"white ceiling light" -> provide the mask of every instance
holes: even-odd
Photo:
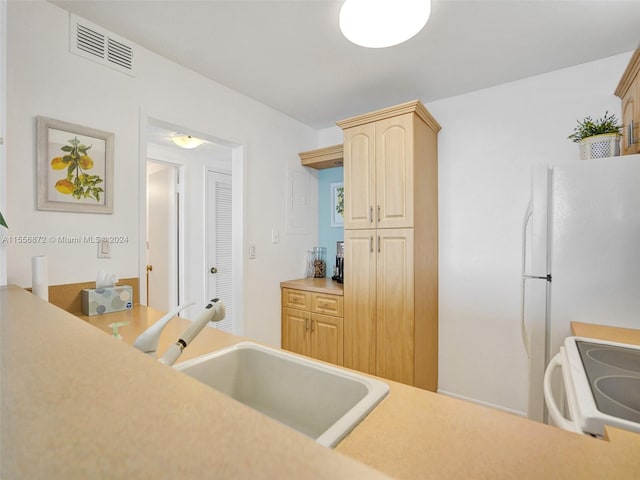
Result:
[[[198,147],[205,141],[188,135],[177,135],[172,137],[171,136],[171,141],[175,144],[183,148],[188,149],[192,149]]]
[[[383,48],[399,44],[411,38],[423,29],[429,18],[431,9],[431,0],[345,0],[340,12],[339,19],[340,29],[346,38],[357,45],[370,48]]]

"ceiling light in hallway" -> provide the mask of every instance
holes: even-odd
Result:
[[[171,141],[175,144],[183,148],[188,149],[192,149],[198,147],[205,141],[188,135],[177,135],[172,137],[171,136]]]

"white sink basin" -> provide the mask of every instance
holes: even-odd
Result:
[[[174,368],[290,427],[310,437],[324,446],[333,447],[359,423],[388,393],[388,385],[378,380],[281,351],[249,342],[242,343],[178,364]]]

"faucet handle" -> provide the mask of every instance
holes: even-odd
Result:
[[[155,356],[162,331],[168,322],[181,311],[190,306],[195,304],[197,302],[193,301],[183,305],[179,306],[165,315],[137,337],[133,345],[136,348],[149,355]]]
[[[169,348],[159,360],[162,363],[170,366],[173,365],[182,352],[194,339],[209,322],[216,322],[224,319],[226,313],[224,303],[214,298],[210,303],[206,305],[204,310],[196,317],[182,334],[176,343]]]

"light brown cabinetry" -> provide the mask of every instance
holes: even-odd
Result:
[[[415,341],[414,274],[414,234],[413,229],[374,229],[368,230],[345,230],[345,257],[350,260],[345,262],[345,287],[347,338],[345,345],[345,365],[358,370],[413,385],[415,377],[414,354]]]
[[[622,155],[633,154],[640,153],[640,49],[636,50],[617,87],[614,93],[622,100],[622,118],[623,130],[621,150]]]
[[[345,225],[344,334],[344,366],[433,391],[437,388],[438,285],[437,280],[437,134],[441,127],[418,100],[343,121],[337,123],[344,129]]]
[[[343,165],[343,146],[341,143],[340,145],[336,145],[299,153],[302,165],[316,169],[322,169],[338,167]]]
[[[400,228],[413,226],[413,184],[405,179],[413,177],[413,113],[407,113],[402,115],[348,128],[344,132],[345,163],[344,168],[345,198],[344,229],[375,228]]]
[[[343,295],[323,292],[305,290],[304,280],[300,280],[301,284],[293,288],[283,286],[281,290],[282,300],[282,348],[294,352],[339,365],[343,365]],[[312,284],[328,283],[329,279],[306,279]]]

